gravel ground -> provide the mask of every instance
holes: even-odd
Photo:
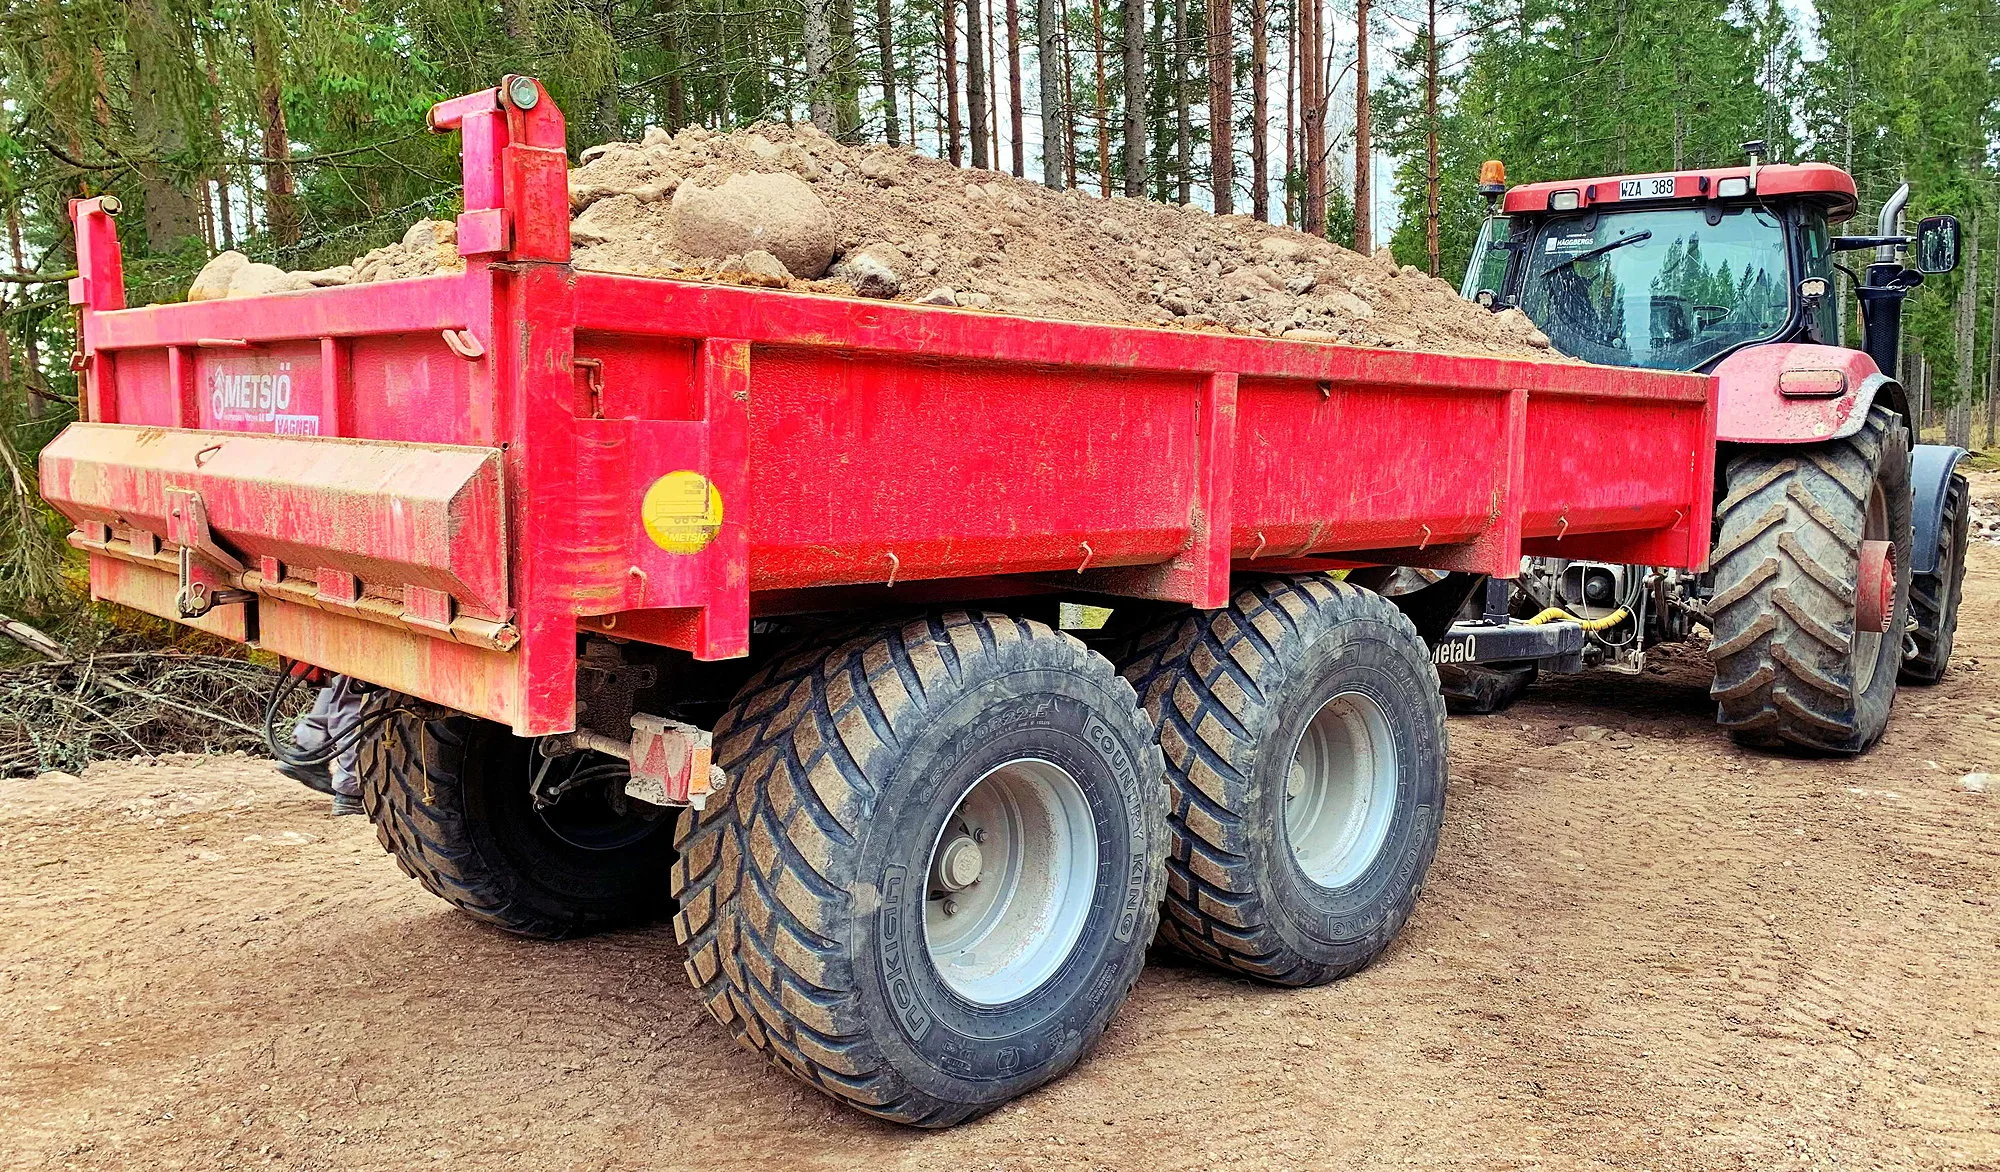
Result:
[[[1573,1168],[1992,1168],[2000,1165],[2000,997],[1994,996],[2000,869],[2000,728],[2000,548],[1974,547],[1956,664],[1942,686],[1902,693],[1884,743],[1857,762],[1741,752],[1713,727],[1699,654],[1664,655],[1643,677],[1596,675],[1542,685],[1505,716],[1451,721],[1453,771],[1443,845],[1415,918],[1382,963],[1351,980],[1311,991],[1271,991],[1158,956],[1098,1052],[1066,1078],[976,1123],[940,1135],[907,1132],[842,1109],[732,1048],[695,1002],[666,927],[556,945],[514,940],[461,919],[400,875],[360,819],[329,820],[319,800],[251,758],[191,758],[0,783],[0,940],[0,1164],[29,1168],[904,1168]],[[1980,475],[1975,492],[1992,506],[2000,475]]]

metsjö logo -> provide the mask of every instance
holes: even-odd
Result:
[[[218,418],[259,418],[271,421],[290,407],[292,392],[292,379],[289,362],[281,362],[276,373],[234,374],[218,371],[211,376],[212,413]]]

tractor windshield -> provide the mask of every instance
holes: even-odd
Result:
[[[1789,318],[1791,284],[1785,234],[1779,218],[1758,207],[1724,209],[1713,224],[1709,208],[1677,208],[1579,215],[1548,221],[1527,241],[1520,306],[1562,352],[1594,363],[1688,371],[1740,344],[1775,335]]]

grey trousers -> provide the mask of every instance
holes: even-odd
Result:
[[[310,712],[301,718],[294,731],[294,742],[301,751],[315,752],[353,728],[361,713],[363,697],[348,677],[336,675],[329,686],[320,689]],[[334,792],[357,797],[359,792],[358,767],[359,744],[358,740],[329,763]]]

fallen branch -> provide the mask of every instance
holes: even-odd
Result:
[[[29,625],[0,614],[0,632],[12,639],[52,660],[66,663],[73,662],[66,648],[48,635]]]
[[[128,754],[127,745],[149,756],[167,752],[259,751],[264,743],[262,721],[265,703],[278,678],[273,671],[243,660],[163,651],[81,654],[31,624],[0,613],[0,636],[33,651],[40,659],[0,672],[0,773],[13,774],[54,769],[75,772],[96,758]]]

